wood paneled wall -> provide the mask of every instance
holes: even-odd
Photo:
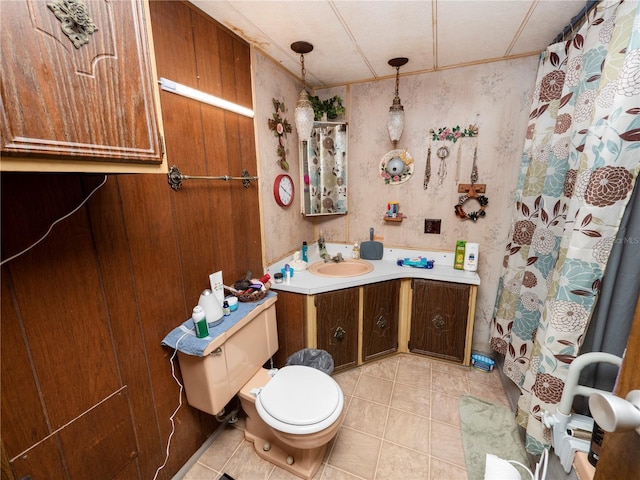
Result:
[[[164,175],[109,175],[105,185],[78,211],[58,224],[40,244],[2,267],[1,342],[2,457],[8,459],[16,478],[51,479],[150,479],[163,461],[171,427],[169,418],[177,405],[179,388],[172,379],[169,358],[174,351],[160,345],[162,338],[188,316],[201,291],[208,286],[208,274],[221,269],[227,284],[244,275],[246,271],[263,272],[257,183],[245,189],[240,182],[187,180],[178,192],[171,190]],[[252,107],[249,45],[184,2],[150,2],[159,75]],[[243,169],[257,174],[253,121],[163,91],[161,96],[168,160],[184,173],[194,175],[239,175]],[[2,259],[8,258],[35,242],[46,232],[52,222],[74,209],[104,177],[100,175],[2,173]],[[169,462],[158,478],[171,478],[218,425],[215,419],[188,406],[186,402],[177,415]]]
[[[633,429],[633,431],[605,433],[602,448],[596,469],[595,480],[617,480],[637,478],[640,471],[640,435]],[[625,398],[631,390],[640,390],[640,339],[640,299],[638,299],[628,342],[615,393],[618,397]]]

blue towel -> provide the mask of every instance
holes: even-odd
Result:
[[[216,326],[209,328],[209,336],[202,338],[196,337],[193,320],[190,318],[170,332],[162,341],[161,344],[178,350],[183,353],[195,356],[204,356],[204,352],[207,347],[213,340],[236,324],[258,306],[277,295],[274,291],[268,291],[266,296],[258,302],[238,302],[238,309],[234,312],[224,318],[223,322]]]

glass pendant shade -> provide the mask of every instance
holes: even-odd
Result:
[[[399,141],[403,132],[404,126],[404,109],[400,102],[399,97],[396,97],[392,105],[389,110],[388,117],[388,132],[391,140],[395,147]]]
[[[309,140],[313,128],[314,118],[314,111],[306,90],[304,88],[300,93],[300,95],[294,112],[296,128],[300,141],[305,141]]]
[[[404,57],[398,57],[390,60],[388,63],[396,69],[395,88],[395,93],[392,105],[389,110],[387,123],[389,136],[395,148],[397,148],[397,145],[401,137],[404,127],[404,108],[401,103],[399,95],[399,69],[408,62],[408,58]]]

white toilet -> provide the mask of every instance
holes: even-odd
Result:
[[[337,433],[344,415],[344,395],[339,385],[330,375],[309,366],[291,365],[272,372],[261,367],[278,350],[274,298],[257,308],[222,335],[212,340],[200,357],[178,351],[188,404],[213,415],[218,414],[236,393],[246,416],[245,438],[254,443],[255,451],[264,459],[302,478],[309,479],[315,474],[323,460],[329,443]]]
[[[266,369],[261,369],[240,391],[239,396],[242,408],[247,415],[245,437],[254,443],[255,449],[259,456],[303,478],[311,478],[322,463],[328,444],[335,436],[341,424],[344,412],[344,395],[336,381],[328,375],[311,367],[294,365],[285,367],[277,371],[272,378]]]

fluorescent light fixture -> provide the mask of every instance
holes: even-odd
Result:
[[[199,101],[215,107],[221,108],[250,118],[254,118],[254,112],[250,109],[201,91],[164,78],[160,78],[159,82],[162,90],[170,92]]]

